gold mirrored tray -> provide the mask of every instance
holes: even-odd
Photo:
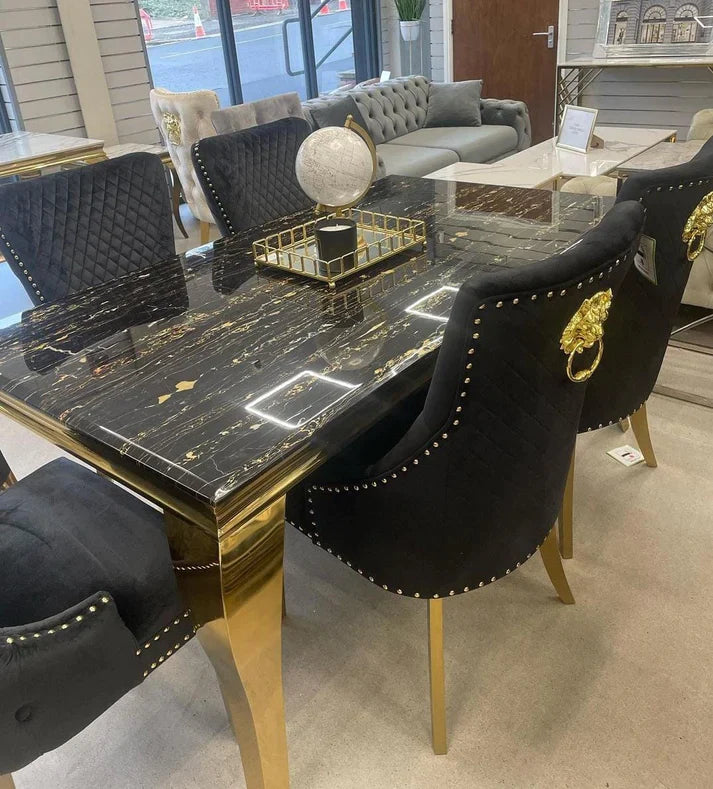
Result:
[[[351,253],[329,261],[319,260],[314,232],[316,222],[322,217],[267,237],[253,243],[255,263],[324,282],[332,289],[339,281],[419,244],[425,247],[426,240],[425,225],[423,221],[351,208],[338,215],[349,218],[356,222],[358,235],[358,248],[355,255]],[[328,214],[326,218],[336,218],[338,214]]]

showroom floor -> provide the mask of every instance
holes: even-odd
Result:
[[[288,530],[286,566],[288,615],[284,628],[284,670],[292,789],[483,789],[491,787],[693,789],[710,787],[713,773],[713,690],[710,679],[713,644],[713,596],[711,506],[713,499],[713,409],[654,395],[648,413],[660,468],[620,466],[605,451],[633,439],[614,427],[580,437],[576,483],[575,558],[565,565],[578,604],[567,607],[558,602],[537,557],[507,579],[479,591],[446,601],[446,629],[449,755],[435,758],[430,751],[424,602],[394,597],[368,584],[293,530]],[[16,774],[17,789],[244,787],[239,759],[211,667],[196,640],[75,739]],[[20,477],[57,454],[55,449],[1,418],[2,446]]]

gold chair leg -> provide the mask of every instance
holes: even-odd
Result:
[[[188,238],[188,234],[183,224],[180,212],[181,184],[177,174],[175,171],[170,171],[169,175],[171,182],[171,194],[173,215],[177,225],[184,238]]]
[[[15,789],[15,785],[11,774],[4,775],[0,775],[0,789]]]
[[[549,577],[561,601],[566,604],[574,604],[575,601],[567,580],[558,547],[554,527],[550,532],[540,548],[540,554]]]
[[[207,222],[201,221],[200,224],[200,241],[201,245],[208,243],[210,238],[210,229],[211,225]]]
[[[624,433],[625,433],[629,430],[630,426],[630,421],[627,417],[618,423],[619,425],[620,430]]]
[[[428,602],[429,664],[432,740],[433,751],[437,755],[445,755],[447,751],[447,736],[445,690],[444,645],[443,612],[443,600],[431,598]]]
[[[563,558],[567,559],[571,559],[573,555],[573,494],[576,447],[573,450],[567,477],[564,495],[558,518],[559,532],[559,550]]]
[[[631,415],[631,424],[638,444],[647,465],[653,468],[657,467],[657,462],[650,435],[648,423],[646,403],[637,411]]]

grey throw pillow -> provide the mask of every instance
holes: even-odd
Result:
[[[480,126],[481,122],[480,102],[483,80],[470,80],[451,83],[431,83],[429,92],[427,116],[425,124],[426,128],[441,127],[457,127]]]
[[[346,122],[348,115],[352,115],[354,121],[362,127],[368,133],[368,129],[358,105],[352,96],[347,95],[337,100],[329,101],[323,105],[310,107],[310,111],[315,124],[319,128],[334,126],[344,126]]]

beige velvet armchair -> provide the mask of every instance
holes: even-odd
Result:
[[[157,88],[150,91],[150,99],[153,115],[162,135],[183,188],[183,194],[192,213],[200,221],[201,233],[201,244],[209,241],[210,227],[214,220],[205,198],[202,188],[196,177],[191,157],[191,149],[194,143],[203,138],[216,135],[211,120],[211,114],[219,108],[219,101],[215,91],[205,90],[186,92],[172,92],[162,88]]]

